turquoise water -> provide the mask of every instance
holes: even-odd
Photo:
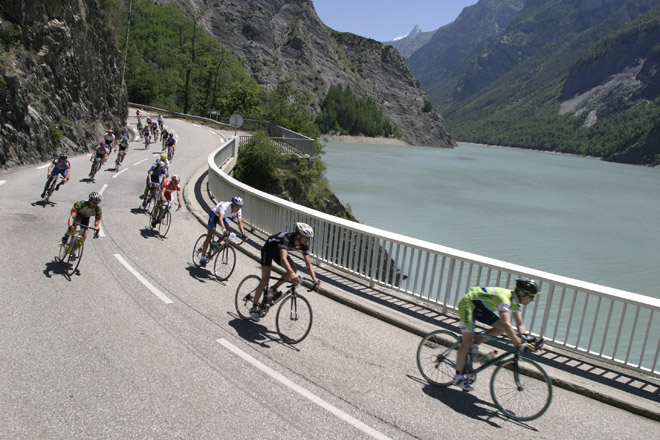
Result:
[[[324,147],[328,181],[341,202],[350,204],[354,215],[362,223],[443,245],[557,274],[659,298],[657,290],[660,246],[660,169],[605,162],[593,159],[463,143],[454,149],[435,149],[420,147],[327,142]]]

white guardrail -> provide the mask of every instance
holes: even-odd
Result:
[[[426,242],[325,214],[275,197],[241,183],[219,169],[238,152],[237,137],[225,143],[208,157],[210,189],[218,201],[237,195],[245,200],[243,220],[257,230],[269,235],[292,228],[295,222],[302,221],[311,225],[316,232],[309,249],[318,262],[345,271],[369,281],[372,286],[379,285],[440,306],[444,313],[456,313],[458,302],[471,285],[511,287],[519,275],[540,281],[541,293],[525,311],[525,323],[534,334],[542,335],[554,345],[616,363],[638,371],[660,376],[658,361],[660,349],[660,300],[629,292],[568,278]]]

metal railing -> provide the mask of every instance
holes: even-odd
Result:
[[[442,307],[443,313],[456,313],[458,302],[469,288],[474,285],[513,287],[518,276],[525,276],[540,281],[541,293],[531,305],[525,308],[525,322],[531,331],[566,349],[613,362],[632,369],[659,376],[658,361],[660,350],[660,300],[629,292],[568,278],[426,242],[318,212],[264,193],[241,183],[221,171],[219,167],[236,151],[236,139],[231,139],[209,156],[209,186],[217,199],[238,195],[245,199],[244,221],[267,235],[291,229],[296,221],[305,221],[316,230],[310,249],[317,262],[340,269],[369,281],[372,286],[383,286]]]

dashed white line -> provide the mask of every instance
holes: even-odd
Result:
[[[6,181],[4,180],[0,180],[0,186],[6,183]]]
[[[365,433],[377,439],[390,439],[386,435],[376,430],[322,399],[264,364],[235,346],[225,339],[221,338],[216,340],[221,344],[234,353],[257,368],[304,397]]]
[[[137,165],[149,159],[150,158],[146,158],[138,162],[133,164],[133,166]]]
[[[138,272],[125,261],[122,256],[118,254],[114,254],[114,255],[122,265],[132,273],[139,281],[160,299],[167,304],[171,304],[174,302],[165,295],[158,289],[147,280]]]
[[[124,168],[124,169],[118,172],[112,176],[113,180],[115,178],[124,172],[128,170],[128,168]]]
[[[106,188],[107,190],[108,184],[104,184],[100,190],[99,189],[99,194],[102,195],[105,190]]]
[[[37,169],[42,169],[46,168],[51,164],[49,163],[38,167],[35,168]]]

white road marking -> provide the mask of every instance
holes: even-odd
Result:
[[[6,183],[6,181],[4,180],[0,180],[0,186]]]
[[[37,169],[43,169],[49,167],[50,163],[44,165],[37,167],[35,168]]]
[[[99,192],[100,195],[102,195],[105,190],[108,186],[108,184],[104,184]]]
[[[102,223],[99,223],[99,237],[105,237],[105,235],[104,231],[102,227]]]
[[[111,177],[114,179],[115,178],[124,172],[128,170],[128,168],[124,168],[124,169],[120,171]]]
[[[389,437],[358,420],[295,383],[238,348],[225,339],[221,338],[216,340],[221,344],[234,353],[260,370],[304,397],[365,433],[377,439],[389,439]]]
[[[133,164],[133,166],[137,165],[149,159],[150,158],[146,158],[138,162]]]
[[[213,130],[209,129],[210,132],[216,135],[218,135],[218,133]]]
[[[158,289],[147,280],[139,273],[124,260],[122,256],[118,254],[114,254],[114,255],[122,265],[128,269],[133,275],[153,293],[166,304],[171,304],[174,302],[165,295]]]
[[[201,128],[201,126],[197,124],[193,123],[191,125]]]

